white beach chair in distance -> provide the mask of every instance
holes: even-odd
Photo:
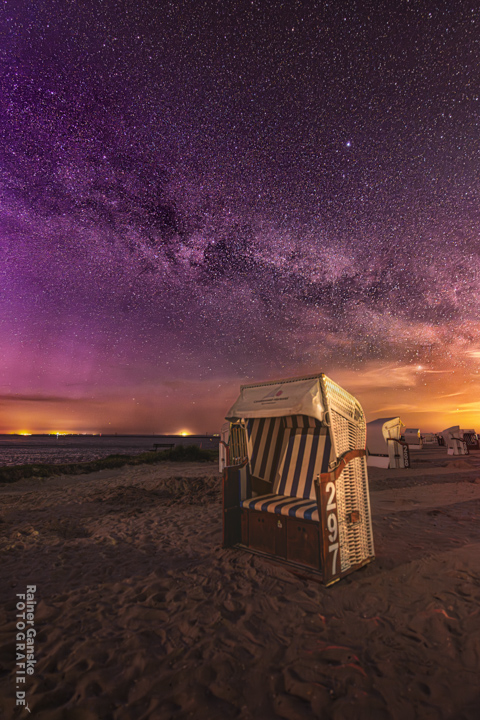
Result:
[[[365,447],[366,425],[363,411],[357,400],[323,373],[296,378],[240,386],[240,395],[226,416],[230,424],[229,455],[230,463],[223,471],[223,546],[241,548],[288,565],[292,570],[316,574],[327,586],[374,559],[374,552]],[[238,456],[243,447],[245,457]]]
[[[404,435],[404,439],[407,444],[409,449],[418,450],[422,449],[423,445],[420,429],[416,428],[405,428]]]
[[[468,455],[469,453],[467,445],[460,430],[459,426],[453,426],[448,428],[441,433],[444,437],[447,448],[447,455]]]
[[[368,452],[367,461],[368,466],[387,468],[403,468],[410,467],[410,457],[407,443],[401,440],[402,431],[405,427],[399,417],[381,418],[367,423],[367,448]]]

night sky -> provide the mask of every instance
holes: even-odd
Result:
[[[435,431],[455,424],[480,430],[480,120],[480,8],[477,2],[361,1],[304,2],[113,0],[3,0],[0,12],[0,336],[2,353],[0,383],[0,431],[56,431],[140,433],[217,432],[242,383],[324,372],[359,398],[369,419],[399,415],[408,426]]]

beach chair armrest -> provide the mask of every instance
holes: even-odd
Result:
[[[319,474],[318,481],[323,484],[330,482],[335,482],[341,474],[344,469],[347,465],[349,463],[356,458],[365,457],[367,453],[365,449],[356,449],[345,452],[340,458],[339,461],[333,469],[328,472]]]
[[[251,487],[252,491],[260,496],[272,493],[273,491],[273,483],[265,480],[261,478],[256,477],[252,475],[251,478]]]
[[[240,501],[249,496],[250,484],[250,477],[248,465],[248,461],[246,460],[238,465],[234,465],[225,467],[223,473],[223,480],[222,484],[223,490],[223,508],[240,507]]]

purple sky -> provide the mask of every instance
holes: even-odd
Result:
[[[480,215],[480,8],[465,2],[200,2],[7,0],[0,11],[0,270],[1,314],[0,431],[158,432],[217,432],[242,383],[324,371],[358,397],[370,419],[398,414],[407,425],[435,431],[454,424],[480,429]]]

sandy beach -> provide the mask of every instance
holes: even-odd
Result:
[[[412,469],[402,470],[369,469],[376,561],[327,589],[314,580],[300,579],[283,567],[243,551],[221,549],[221,481],[216,463],[133,466],[86,475],[24,480],[0,486],[0,717],[16,719],[32,716],[39,720],[151,720],[300,719],[348,720],[477,720],[480,698],[480,452],[466,457],[447,457],[445,447],[412,452]],[[16,663],[17,604],[29,586],[34,586],[34,670],[19,683]],[[24,691],[28,709],[16,705],[16,690]]]

